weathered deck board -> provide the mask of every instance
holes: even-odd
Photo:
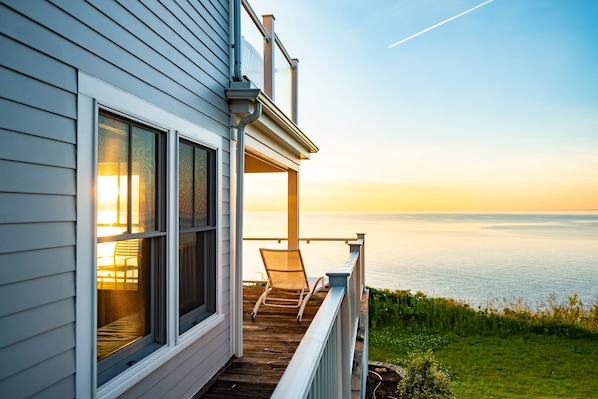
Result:
[[[250,314],[256,301],[263,291],[263,287],[244,286],[243,299],[244,306],[243,329],[244,338],[243,347],[243,357],[234,359],[225,370],[199,398],[213,399],[218,398],[269,398],[275,389],[282,375],[318,309],[325,297],[327,291],[321,291],[310,299],[304,312],[301,324],[296,323],[297,309],[276,308],[265,306],[261,306],[254,322],[250,319]]]

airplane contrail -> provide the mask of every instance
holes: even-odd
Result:
[[[494,0],[489,0],[459,14],[445,20],[437,24],[408,37],[399,41],[388,46],[389,49],[396,46],[416,37],[425,33],[442,25],[460,17],[477,9],[493,1]]]

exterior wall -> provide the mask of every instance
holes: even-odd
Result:
[[[81,267],[93,267],[77,262],[77,194],[77,157],[92,151],[79,145],[78,76],[80,72],[90,75],[222,137],[220,190],[221,208],[221,310],[226,320],[174,355],[124,393],[124,397],[144,397],[150,390],[153,396],[176,397],[191,396],[198,386],[230,358],[229,300],[230,296],[229,189],[229,109],[224,93],[229,83],[229,4],[226,0],[198,1],[171,0],[159,1],[58,0],[42,1],[0,0],[0,360],[0,392],[8,397],[75,397],[77,373],[92,366],[76,363],[76,300],[80,300],[76,279]],[[88,248],[95,245],[94,238],[89,236]]]

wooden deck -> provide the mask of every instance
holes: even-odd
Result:
[[[326,295],[326,290],[319,292],[310,299],[304,313],[301,325],[296,322],[297,309],[286,309],[261,306],[255,321],[251,321],[250,314],[256,301],[263,291],[263,287],[248,286],[244,288],[243,297],[244,307],[243,330],[244,339],[243,346],[243,357],[234,359],[205,392],[195,398],[270,398],[289,362]]]

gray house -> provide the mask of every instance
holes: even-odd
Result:
[[[244,78],[241,68],[240,0],[0,0],[0,396],[10,398],[133,397],[190,397],[205,385],[232,357],[242,355],[241,304],[243,174],[254,172],[288,173],[289,190],[289,244],[298,244],[298,164],[318,150],[296,124],[296,62],[283,51],[291,78],[289,108],[275,102],[274,67],[265,73],[264,87],[257,88]]]

